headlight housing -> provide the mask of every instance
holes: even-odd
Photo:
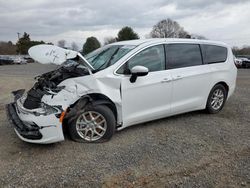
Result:
[[[61,113],[61,109],[60,111],[59,107],[55,106],[51,106],[44,103],[41,103],[41,107],[44,111],[45,112],[40,114],[43,115],[48,115],[57,113]]]

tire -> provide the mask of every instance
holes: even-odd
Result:
[[[210,114],[215,114],[222,110],[222,108],[223,108],[227,98],[227,91],[225,87],[221,84],[218,84],[214,86],[210,92],[209,96],[208,97],[206,107],[206,111]]]
[[[68,123],[68,131],[71,138],[73,140],[77,142],[84,142],[93,143],[93,142],[97,143],[104,142],[110,140],[113,135],[115,131],[116,122],[115,117],[111,109],[108,107],[104,105],[99,105],[91,106],[93,105],[88,105],[87,104],[86,109],[77,112],[77,113]],[[94,134],[92,137],[92,133]],[[92,121],[91,119],[92,116]]]

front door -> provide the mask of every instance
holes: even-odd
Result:
[[[171,99],[172,84],[170,71],[165,70],[166,65],[165,61],[164,46],[162,45],[158,45],[146,48],[137,54],[133,57],[118,70],[118,73],[124,73],[121,84],[122,109],[123,121],[123,126],[125,127],[130,125],[152,120],[167,116],[170,113]],[[130,81],[130,77],[129,72],[133,67],[139,65],[149,68],[149,72],[148,75],[137,78],[136,82],[132,83]]]

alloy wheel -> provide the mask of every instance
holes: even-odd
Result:
[[[215,110],[216,110],[220,109],[223,104],[224,100],[224,94],[222,90],[221,89],[217,89],[213,92],[211,100],[211,107]]]
[[[106,120],[103,115],[95,111],[88,111],[86,112],[85,112],[80,115],[79,116],[76,122],[76,128],[78,135],[82,138],[87,141],[94,141],[98,140],[103,137],[107,129],[107,124]]]

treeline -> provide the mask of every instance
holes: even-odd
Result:
[[[139,39],[139,35],[135,32],[134,31],[131,27],[125,26],[127,27],[124,27],[118,32],[117,37],[106,37],[104,40],[104,45],[106,45],[115,42],[129,40]],[[102,45],[101,44],[98,40],[97,38],[92,36],[92,37],[87,38],[87,39],[83,46],[82,51],[82,52],[84,55],[89,53],[98,48]]]
[[[33,46],[35,45],[42,44],[47,44],[43,41],[37,41],[31,40],[29,34],[28,35],[25,31],[23,35],[23,36],[19,38],[16,44],[13,44],[11,41],[7,42],[0,41],[0,54],[3,55],[9,55],[24,54],[24,55],[28,53],[28,49]],[[51,43],[46,43],[49,44],[53,44]]]
[[[174,21],[169,18],[167,19],[162,20],[155,25],[153,27],[151,31],[147,36],[147,38],[183,38],[202,39],[206,39],[203,35],[192,34],[184,30],[184,28],[180,26],[178,22]],[[116,37],[108,37],[104,38],[104,45],[110,44],[111,43],[120,41],[138,39],[140,38],[138,34],[130,27],[126,26],[121,29],[118,33]],[[82,51],[83,54],[86,54],[100,47],[101,45],[97,38],[96,38],[92,36],[88,38],[83,46]]]
[[[17,53],[17,49],[15,44],[14,44],[10,41],[6,42],[0,41],[0,54],[3,55],[15,55]]]
[[[16,46],[17,50],[16,50],[18,54],[26,54],[28,53],[28,49],[33,46],[36,45],[41,44],[45,44],[45,42],[43,41],[35,41],[31,40],[29,34],[28,35],[25,31],[23,35],[21,38],[20,37],[16,44]]]
[[[241,48],[235,47],[233,47],[233,52],[235,56],[244,55],[250,55],[250,46],[245,46]]]

